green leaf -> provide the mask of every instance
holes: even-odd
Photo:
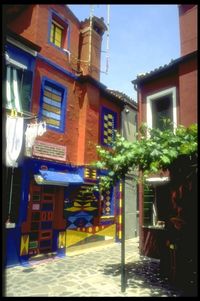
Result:
[[[162,158],[160,159],[164,162],[163,163],[167,164],[172,162],[170,160],[167,156],[164,155],[160,157]]]

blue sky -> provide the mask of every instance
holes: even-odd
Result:
[[[115,4],[110,6],[110,12],[109,51],[109,65],[108,74],[103,73],[106,69],[106,54],[102,51],[101,66],[102,71],[100,81],[111,89],[117,90],[126,94],[137,102],[137,94],[133,87],[132,80],[136,79],[138,74],[148,72],[169,63],[173,59],[180,57],[180,43],[179,28],[178,5],[160,5],[152,4],[148,5],[144,4],[140,5],[133,4],[129,5]],[[85,5],[77,4],[68,6],[80,21],[90,17],[91,7],[93,10],[93,14],[99,17],[104,17],[105,24],[107,21],[107,5]],[[102,44],[102,50],[106,51],[106,39],[107,35],[105,32]]]

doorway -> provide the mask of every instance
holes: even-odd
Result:
[[[30,189],[30,198],[29,211],[30,223],[29,246],[29,255],[35,255],[43,253],[47,253],[52,251],[53,233],[53,227],[55,204],[55,199],[56,191],[55,186],[51,186],[47,185],[41,186],[36,184],[32,181]]]

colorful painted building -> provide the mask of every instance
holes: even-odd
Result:
[[[26,262],[34,255],[48,253],[55,253],[62,256],[66,254],[70,248],[93,242],[114,241],[119,239],[120,226],[119,209],[119,201],[122,195],[117,186],[101,195],[88,192],[87,188],[97,183],[99,177],[107,172],[93,168],[93,163],[97,160],[96,145],[101,145],[107,148],[111,148],[115,129],[120,131],[121,125],[121,114],[125,105],[123,100],[118,96],[112,94],[100,81],[100,58],[102,37],[107,28],[103,20],[94,16],[81,22],[73,14],[66,5],[44,4],[36,5],[4,5],[4,77],[5,81],[4,98],[4,111],[5,125],[12,112],[17,119],[22,118],[24,122],[22,151],[14,167],[6,166],[5,159],[3,168],[4,198],[4,221],[5,225],[4,240],[5,265],[9,266]],[[47,126],[41,135],[38,131],[33,143],[29,144],[34,135],[27,135],[27,128],[39,123]],[[20,106],[17,110],[16,95],[8,92],[8,88],[19,93],[17,98]],[[4,130],[4,136],[5,146],[8,141]]]
[[[148,179],[147,185],[139,185],[139,203],[140,251],[142,255],[153,257],[161,259],[165,266],[164,271],[168,270],[168,276],[173,280],[186,274],[195,278],[195,268],[197,252],[197,187],[196,160],[191,161],[189,165],[186,159],[183,158],[175,163],[168,173],[163,175]],[[139,76],[132,82],[138,94],[138,126],[145,122],[150,128],[155,127],[162,129],[161,117],[169,118],[173,123],[175,129],[177,125],[181,124],[187,127],[192,124],[197,122],[197,5],[178,5],[179,15],[181,51],[181,56],[167,64],[152,71]],[[166,251],[167,243],[173,237],[167,230],[174,217],[179,220],[185,225],[184,230],[184,240],[179,233],[178,238],[184,245],[182,250],[186,253],[179,255],[179,246],[176,254],[176,247],[173,243],[169,245],[170,250]],[[194,279],[186,279],[184,279],[186,286],[191,280],[194,284]],[[167,252],[171,257],[171,263],[167,259]]]

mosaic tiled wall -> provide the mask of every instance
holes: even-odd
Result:
[[[94,225],[95,223],[95,218],[98,217],[98,205],[99,201],[93,193],[87,191],[90,186],[88,185],[82,185],[82,186],[76,189],[75,191],[72,187],[72,189],[66,189],[65,196],[65,203],[64,205],[65,217],[67,221],[67,228],[70,229],[74,229],[80,227],[89,227]]]
[[[113,190],[109,190],[111,191],[107,191],[102,194],[100,198],[101,200],[101,215],[104,216],[113,216],[114,214],[114,209],[113,194]]]
[[[78,245],[101,240],[114,239],[116,231],[116,226],[114,223],[114,215],[113,192],[107,191],[100,199],[99,194],[95,194],[88,191],[90,184],[85,184],[75,190],[72,188],[66,188],[65,196],[64,211],[65,216],[67,224],[66,235],[66,247]],[[90,179],[92,175],[96,177],[96,172],[89,170],[83,174],[85,176],[89,175]],[[113,218],[109,219],[112,215]],[[102,217],[107,219],[101,219]]]
[[[102,112],[101,119],[102,117],[101,130],[101,144],[107,146],[111,146],[114,138],[114,131],[117,127],[117,113],[110,110],[104,107],[102,108]]]

